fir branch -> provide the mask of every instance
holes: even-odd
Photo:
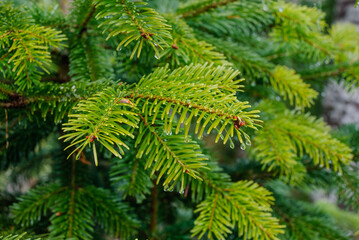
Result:
[[[311,80],[321,78],[333,77],[338,76],[346,72],[352,68],[357,67],[359,66],[359,61],[355,61],[357,62],[349,63],[346,62],[344,63],[327,66],[322,66],[319,68],[313,70],[300,72],[299,73],[305,81],[306,79]],[[359,79],[359,76],[357,76],[357,79]]]
[[[295,153],[302,157],[305,151],[313,160],[315,165],[325,166],[326,168],[333,167],[335,171],[341,171],[341,166],[349,163],[353,156],[350,149],[348,147],[331,136],[329,132],[330,129],[322,120],[311,117],[307,114],[300,114],[283,110],[279,110],[281,106],[276,103],[265,102],[258,108],[263,109],[273,109],[272,112],[267,111],[268,120],[266,122],[267,128],[273,129],[272,134],[273,136],[275,134],[278,140],[275,144],[280,147],[292,151],[295,149]],[[266,161],[271,162],[271,153],[268,151],[263,153],[262,157],[265,157]],[[285,147],[289,142],[282,142],[283,136],[290,139],[291,147]],[[275,108],[277,112],[273,111]]]
[[[196,30],[197,35],[199,36],[203,33],[210,33],[216,36],[216,38],[222,38],[226,36],[231,36],[233,40],[242,41],[244,36],[248,36],[251,37],[259,32],[266,30],[266,27],[272,25],[274,22],[273,12],[269,11],[263,11],[264,8],[268,8],[267,4],[271,6],[272,0],[263,1],[253,0],[243,0],[241,1],[233,1],[226,5],[201,14],[193,18],[186,18],[187,23]],[[216,22],[212,20],[216,18]],[[205,40],[205,37],[201,38]]]
[[[77,27],[79,30],[79,35],[81,35],[86,31],[87,27],[88,24],[95,13],[96,11],[96,7],[95,5],[91,5],[91,9],[87,15],[83,20]]]
[[[339,184],[338,185],[339,189],[337,190],[339,191],[338,195],[339,201],[349,208],[353,210],[358,212],[359,210],[359,177],[357,173],[357,172],[359,168],[358,163],[353,162],[349,165],[343,167],[343,169],[342,173],[336,176],[336,180]]]
[[[280,239],[288,239],[303,240],[311,238],[314,236],[319,240],[325,240],[330,239],[334,240],[338,239],[343,240],[347,240],[352,239],[344,231],[336,226],[334,221],[316,206],[312,206],[305,202],[299,200],[293,201],[293,199],[289,197],[288,188],[282,183],[278,181],[275,181],[270,183],[270,188],[279,190],[274,195],[276,199],[276,203],[273,207],[275,211],[278,215],[282,223],[286,225],[287,229],[285,234],[280,235]]]
[[[82,189],[77,186],[71,187],[66,191],[56,196],[56,204],[52,208],[54,214],[50,217],[51,225],[49,228],[50,232],[50,237],[74,238],[82,240],[85,239],[90,239],[94,231],[94,221],[92,220],[93,214],[93,209],[89,207],[91,203],[88,198],[86,194]]]
[[[325,27],[325,23],[323,19],[323,13],[317,9],[304,6],[297,7],[297,5],[290,3],[281,3],[272,4],[272,8],[277,18],[278,25],[272,31],[270,36],[277,42],[285,42],[294,47],[295,51],[300,50],[301,54],[308,59],[321,60],[326,59],[333,56],[335,52],[335,48],[334,43],[328,35],[321,34]],[[305,45],[308,48],[303,49]]]
[[[191,3],[191,4],[180,7],[177,12],[180,13],[183,18],[195,17],[196,16],[209,11],[209,10],[224,6],[228,4],[237,1],[235,0],[217,0],[215,1],[211,0],[207,0],[209,1]]]
[[[311,89],[309,84],[304,83],[300,76],[301,75],[296,74],[295,71],[283,66],[277,66],[270,75],[270,80],[274,90],[284,97],[284,99],[288,99],[290,104],[302,108],[308,107],[313,104],[314,100],[318,94],[315,90]]]
[[[208,238],[213,240],[213,235],[215,235],[217,239],[224,239],[231,232],[229,228],[233,228],[235,223],[238,222],[239,236],[243,236],[244,239],[259,239],[263,238],[270,239],[279,239],[275,236],[283,232],[282,227],[277,220],[268,213],[271,211],[269,207],[273,200],[268,191],[252,182],[241,181],[231,185],[230,188],[222,189],[209,197],[197,207],[196,212],[200,212],[200,216],[195,220],[195,226],[192,231],[193,235],[199,235],[200,239],[208,230]],[[250,205],[248,201],[252,201]]]
[[[15,204],[11,207],[11,211],[15,218],[15,222],[24,226],[28,226],[32,225],[35,221],[39,221],[42,216],[46,215],[48,210],[52,208],[55,200],[54,196],[56,196],[61,193],[68,189],[66,187],[62,187],[57,184],[52,184],[44,186],[38,187],[34,189],[27,195],[20,198],[20,202]]]
[[[15,83],[17,84],[19,90],[27,89],[34,84],[38,84],[43,73],[39,69],[47,73],[49,73],[48,69],[51,62],[50,54],[49,50],[50,46],[55,47],[65,46],[61,42],[67,39],[61,32],[50,28],[34,24],[23,23],[23,17],[19,17],[11,24],[4,24],[0,29],[0,45],[11,55],[7,62],[11,64],[12,71],[16,73]],[[11,16],[15,10],[11,7],[3,17],[5,22],[11,22],[14,20],[10,20]],[[6,59],[3,54],[2,59]]]
[[[291,105],[301,108],[309,107],[317,96],[317,92],[311,88],[309,84],[307,84],[301,79],[300,75],[296,74],[295,71],[287,67],[278,65],[276,66],[254,52],[254,50],[247,47],[243,47],[238,44],[227,41],[217,39],[209,35],[203,36],[210,42],[212,43],[230,59],[234,62],[235,66],[242,72],[247,79],[255,80],[256,78],[269,79],[273,88],[279,95],[283,96],[285,100],[288,99]]]
[[[199,41],[195,38],[193,30],[186,23],[186,22],[178,17],[173,17],[167,16],[168,23],[172,26],[172,31],[173,41],[169,45],[171,46],[164,50],[161,54],[161,58],[164,57],[169,59],[171,66],[179,66],[191,63],[212,63],[216,65],[225,65],[229,66],[231,64],[225,60],[225,56],[218,52],[216,50],[212,45],[204,41]]]
[[[137,127],[136,123],[138,120],[135,113],[128,110],[135,107],[131,104],[128,104],[120,101],[126,96],[126,91],[111,88],[107,88],[102,92],[89,99],[81,101],[74,109],[79,112],[69,115],[70,119],[68,123],[64,124],[64,132],[72,132],[60,137],[65,142],[70,141],[70,144],[67,148],[74,146],[78,146],[75,149],[69,156],[76,152],[77,152],[76,158],[80,155],[83,149],[88,145],[92,145],[96,166],[98,163],[95,142],[97,141],[104,146],[117,157],[121,156],[119,152],[124,153],[122,147],[128,148],[128,146],[120,139],[116,136],[121,135],[132,137],[134,137],[129,128],[135,128]],[[113,143],[116,145],[117,149],[112,147]],[[93,112],[96,108],[97,112]]]
[[[111,78],[111,72],[109,59],[108,52],[102,47],[98,45],[99,38],[92,36],[84,37],[75,39],[70,45],[70,53],[69,57],[70,63],[70,69],[69,73],[73,81],[86,81],[90,80],[93,81],[98,80],[104,78]]]
[[[47,235],[35,236],[30,235],[26,232],[23,233],[19,234],[10,234],[3,236],[5,235],[0,235],[0,238],[3,240],[42,240],[51,239],[45,236]],[[61,240],[57,238],[53,240]]]
[[[126,198],[128,196],[132,196],[136,197],[137,202],[140,203],[146,198],[146,195],[150,193],[150,189],[153,187],[149,171],[145,169],[145,161],[137,158],[132,154],[128,154],[122,159],[117,158],[113,161],[110,173],[111,181],[114,187],[121,193],[123,193],[123,198]]]
[[[96,162],[96,150],[94,142],[96,139],[116,156],[120,156],[117,150],[112,147],[114,143],[123,155],[122,147],[129,148],[117,135],[133,136],[130,129],[137,127],[138,106],[142,111],[142,118],[146,121],[145,127],[149,128],[155,137],[156,141],[163,142],[159,135],[149,125],[147,118],[151,118],[152,125],[156,120],[159,112],[161,121],[165,120],[163,132],[169,134],[172,130],[173,121],[176,113],[181,113],[176,129],[176,134],[180,131],[183,122],[185,130],[183,138],[187,140],[192,118],[198,116],[195,132],[201,137],[208,124],[207,133],[214,129],[218,131],[216,142],[222,137],[225,144],[228,140],[233,144],[231,137],[236,133],[241,144],[245,147],[245,141],[250,142],[249,137],[241,127],[247,127],[255,129],[259,122],[256,110],[246,112],[245,110],[250,107],[247,103],[238,101],[235,94],[241,80],[233,80],[239,72],[230,69],[201,65],[189,66],[177,69],[169,73],[168,68],[160,68],[148,76],[144,77],[135,88],[129,89],[123,85],[115,89],[109,88],[93,97],[79,103],[75,108],[79,113],[71,114],[69,123],[64,124],[64,130],[69,133],[61,137],[67,141],[71,141],[69,147],[78,146],[71,154],[77,151],[78,156],[86,145],[92,144]],[[126,129],[118,123],[126,123]],[[194,173],[189,170],[190,174],[195,177]],[[190,112],[190,116],[185,115]],[[201,119],[205,119],[202,124]]]
[[[270,123],[268,125],[266,124],[263,129],[259,132],[253,140],[253,155],[255,158],[260,160],[263,167],[267,172],[273,171],[272,174],[279,174],[280,176],[284,176],[285,180],[292,184],[297,184],[301,182],[305,176],[306,170],[302,163],[297,159],[295,146],[287,143],[291,141],[288,136],[284,134],[279,134],[275,128],[274,130]]]
[[[133,217],[130,211],[131,209],[128,204],[118,201],[116,196],[112,196],[114,195],[108,190],[104,189],[93,186],[88,186],[83,190],[86,192],[86,196],[90,198],[92,208],[94,209],[95,215],[96,220],[106,232],[114,236],[120,236],[127,239],[136,232],[136,230],[139,226],[138,220]]]
[[[244,145],[244,141],[249,141],[249,137],[240,127],[244,126],[256,129],[257,123],[256,116],[256,111],[245,112],[244,110],[248,108],[247,102],[239,102],[234,94],[239,87],[238,83],[242,80],[233,80],[238,72],[222,67],[215,68],[211,66],[201,65],[191,65],[176,70],[169,74],[168,68],[160,68],[150,75],[141,79],[135,91],[134,98],[142,97],[154,99],[153,103],[146,101],[142,108],[148,116],[152,115],[157,116],[156,112],[160,110],[160,106],[164,103],[166,104],[165,113],[162,112],[161,119],[169,123],[165,130],[168,134],[172,125],[173,117],[177,112],[181,114],[180,120],[177,124],[176,133],[180,129],[179,125],[185,122],[185,126],[189,126],[193,117],[199,115],[199,119],[197,121],[195,133],[199,133],[199,139],[204,132],[207,125],[211,126],[207,130],[207,134],[213,129],[219,129],[215,142],[217,142],[223,132],[227,132],[223,139],[225,144],[236,131],[239,141]],[[168,114],[170,109],[172,109],[172,114],[170,120]],[[189,127],[185,128],[185,137],[188,133]],[[185,113],[191,113],[188,118]],[[201,119],[206,119],[202,125]],[[227,125],[229,130],[224,131]],[[225,88],[220,87],[225,85]]]
[[[177,181],[181,181],[181,192],[184,188],[184,175],[188,174],[190,176],[195,179],[202,180],[198,175],[198,171],[206,166],[204,161],[208,159],[199,151],[200,147],[189,137],[186,137],[182,135],[176,135],[157,133],[161,131],[161,123],[155,122],[156,127],[150,125],[143,116],[139,114],[142,123],[139,128],[139,134],[134,145],[138,148],[137,158],[143,158],[144,155],[147,155],[147,160],[144,169],[151,168],[151,176],[153,176],[155,172],[158,172],[156,184],[158,184],[166,172],[166,178],[163,185],[166,190],[171,190],[176,186]]]
[[[120,34],[124,34],[124,39],[119,44],[117,48],[118,50],[121,46],[125,47],[132,42],[136,40],[136,44],[133,50],[130,58],[132,59],[137,51],[137,57],[139,57],[142,49],[143,44],[149,44],[155,52],[158,58],[159,54],[157,48],[163,49],[166,44],[166,39],[170,39],[172,38],[169,32],[170,28],[165,19],[161,16],[153,9],[144,7],[146,3],[126,0],[118,0],[114,1],[110,0],[95,0],[96,7],[99,11],[96,16],[96,19],[105,18],[99,26],[100,27],[104,26],[104,32],[111,29],[107,39]]]

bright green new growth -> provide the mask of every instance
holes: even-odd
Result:
[[[70,155],[76,153],[77,159],[87,144],[93,148],[95,163],[97,165],[96,143],[101,144],[116,156],[119,157],[124,154],[123,147],[128,148],[124,141],[126,137],[134,138],[133,131],[138,128],[134,145],[137,149],[136,159],[147,158],[145,169],[152,167],[151,176],[157,171],[157,185],[164,174],[167,177],[162,186],[172,191],[178,180],[182,182],[180,192],[184,191],[184,175],[187,174],[196,179],[201,180],[198,170],[205,167],[207,158],[199,151],[200,147],[192,140],[189,134],[192,122],[199,139],[205,133],[209,134],[213,131],[216,135],[216,142],[222,137],[224,145],[229,140],[232,146],[234,134],[243,146],[250,141],[248,135],[237,124],[242,121],[247,127],[255,129],[259,122],[256,110],[244,111],[250,107],[247,102],[238,102],[235,93],[242,86],[238,84],[243,80],[235,80],[238,72],[230,68],[201,65],[192,65],[171,71],[167,67],[157,69],[151,74],[142,78],[136,86],[127,86],[120,83],[118,88],[109,88],[91,98],[82,101],[74,108],[75,112],[69,115],[69,122],[64,124],[64,130],[66,134],[60,137],[66,142],[72,142],[67,148],[76,147]]]
[[[137,127],[138,117],[135,112],[130,111],[130,109],[135,107],[131,104],[121,103],[121,100],[126,96],[126,92],[122,92],[121,89],[116,91],[114,88],[109,88],[91,98],[81,101],[77,106],[73,108],[77,112],[69,115],[70,118],[69,123],[65,123],[64,132],[71,131],[76,131],[62,136],[65,142],[71,141],[71,144],[66,148],[70,148],[73,146],[77,146],[72,152],[71,154],[77,152],[76,157],[77,159],[86,145],[92,145],[94,153],[96,165],[97,165],[97,156],[96,152],[95,139],[97,139],[100,144],[104,146],[117,157],[121,157],[120,153],[124,155],[123,147],[128,149],[128,146],[118,137],[119,135],[134,138],[134,136],[130,131],[130,127],[135,128]],[[113,149],[113,145],[115,145],[117,150]]]

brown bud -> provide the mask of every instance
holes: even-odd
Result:
[[[180,48],[176,45],[174,44],[173,43],[172,48],[177,50],[178,49]]]
[[[129,99],[123,98],[125,99],[122,99],[118,102],[120,103],[124,103],[133,105],[133,104]]]
[[[146,33],[142,32],[141,35],[143,38],[148,39],[149,39],[148,35]]]
[[[56,215],[56,216],[60,216],[62,213],[61,212],[57,212]]]
[[[90,137],[90,142],[92,143],[96,138],[97,140],[97,137],[93,135]]]

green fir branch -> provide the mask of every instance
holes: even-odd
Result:
[[[150,176],[150,173],[148,169],[145,169],[145,160],[137,158],[133,155],[125,155],[123,159],[117,158],[113,160],[110,175],[111,181],[118,192],[122,193],[124,198],[131,196],[135,197],[138,203],[142,202],[150,192],[150,190],[153,186]]]
[[[276,129],[272,128],[271,125],[266,125],[256,136],[253,140],[253,153],[254,157],[260,161],[264,169],[269,172],[272,171],[280,176],[284,177],[286,181],[292,184],[301,183],[306,173],[306,170],[303,165],[299,160],[297,156],[295,146],[288,144],[290,140],[289,136],[277,132]]]
[[[151,176],[157,173],[157,185],[164,175],[165,179],[163,185],[166,190],[173,190],[178,180],[181,180],[181,185],[180,192],[184,191],[184,175],[187,174],[193,178],[201,181],[198,171],[206,166],[204,161],[208,160],[202,153],[200,150],[200,146],[188,136],[180,135],[172,135],[172,131],[168,133],[163,132],[163,127],[157,121],[152,127],[141,114],[139,114],[141,121],[139,128],[139,133],[134,146],[138,148],[136,158],[142,158],[146,156],[146,160],[145,169],[151,168]]]
[[[14,19],[10,20],[13,16],[14,9],[8,6],[6,15],[3,15],[4,20],[7,24],[2,25],[0,28],[0,45],[2,49],[6,49],[8,54],[10,54],[9,58],[7,62],[12,67],[11,71],[16,73],[15,82],[20,90],[28,89],[35,84],[38,84],[43,73],[36,68],[40,68],[43,72],[48,73],[51,62],[50,51],[50,47],[58,48],[64,46],[62,42],[67,39],[62,33],[48,27],[32,24],[25,24],[22,22],[23,18]],[[5,55],[4,55],[0,58],[2,62]]]
[[[66,149],[77,146],[69,156],[77,152],[76,158],[78,158],[83,149],[88,145],[92,147],[94,155],[95,163],[97,165],[96,141],[97,141],[104,146],[117,157],[122,156],[119,154],[124,154],[123,147],[128,149],[129,147],[118,137],[119,135],[134,138],[134,136],[131,132],[131,128],[137,128],[138,116],[130,110],[136,107],[126,101],[125,102],[126,91],[121,91],[123,86],[119,86],[118,89],[108,88],[94,96],[80,102],[74,109],[78,111],[69,115],[69,122],[64,124],[64,132],[72,131],[60,137],[60,139],[64,139],[64,143],[70,141],[70,145]],[[115,144],[116,148],[113,147]]]
[[[57,196],[67,190],[67,188],[54,183],[49,185],[38,187],[34,189],[27,195],[20,197],[20,202],[13,205],[11,209],[12,214],[15,216],[15,222],[23,226],[29,226],[34,224],[34,222],[38,221],[47,214],[48,210],[52,208],[56,198],[53,196]]]
[[[90,201],[95,213],[95,218],[97,222],[105,231],[105,232],[114,236],[120,236],[123,238],[127,239],[136,232],[136,228],[138,228],[139,224],[137,220],[133,218],[129,212],[130,208],[129,208],[128,204],[117,201],[117,196],[113,196],[113,194],[108,190],[91,186],[87,186],[85,189],[86,194],[90,199]]]
[[[234,228],[235,224],[238,224],[238,235],[246,239],[278,239],[277,235],[284,232],[277,219],[271,216],[271,210],[270,206],[274,199],[266,189],[250,181],[240,181],[230,185],[230,187],[223,189],[220,188],[213,194],[197,206],[196,212],[201,213],[195,222],[195,226],[192,231],[193,236],[197,235],[200,239],[208,231],[208,239],[213,239],[213,235],[218,239],[226,239],[226,237],[231,231],[230,229]]]
[[[165,19],[154,10],[144,6],[147,3],[128,0],[96,0],[95,2],[98,12],[96,15],[96,19],[103,19],[99,26],[104,28],[103,32],[110,31],[110,32],[107,38],[113,37],[120,34],[124,35],[123,40],[118,44],[117,49],[120,49],[121,45],[125,47],[135,40],[136,44],[131,55],[131,60],[137,52],[137,57],[140,56],[143,44],[147,44],[151,46],[157,56],[159,57],[159,53],[158,48],[161,49],[166,45],[166,39],[170,39],[172,38],[169,32],[170,28]]]
[[[270,75],[270,80],[271,84],[276,92],[283,96],[285,100],[288,99],[290,104],[302,108],[308,107],[313,104],[315,98],[317,98],[318,94],[316,91],[311,88],[309,84],[307,84],[301,79],[300,75],[296,74],[295,71],[284,66],[280,66],[278,65],[273,71]]]
[[[169,59],[171,66],[181,66],[186,64],[207,63],[212,63],[215,65],[232,65],[226,60],[224,55],[216,51],[215,47],[208,43],[204,41],[198,41],[195,37],[193,30],[187,25],[185,21],[178,17],[171,16],[167,16],[168,23],[173,27],[171,33],[174,39],[169,43],[169,47],[165,48],[161,53],[161,58]]]
[[[203,1],[195,1],[183,4],[183,5],[178,8],[177,13],[182,14],[180,15],[184,18],[194,17],[203,13],[207,12],[211,10],[219,7],[224,6],[232,2],[237,1],[235,0],[207,0]]]
[[[288,157],[293,157],[298,154],[301,158],[305,153],[309,155],[315,165],[317,165],[328,168],[332,167],[336,171],[341,172],[342,165],[346,165],[351,161],[353,156],[349,147],[334,138],[330,134],[330,128],[322,120],[314,118],[307,114],[300,114],[286,110],[276,103],[264,102],[259,107],[259,109],[272,109],[272,112],[267,110],[266,116],[268,119],[264,125],[264,129],[269,129],[266,131],[271,131],[272,135],[271,139],[278,139],[274,144],[277,149],[286,149],[286,151],[294,151],[295,155],[286,153],[286,157],[292,161],[296,160]],[[267,164],[269,163],[274,164],[275,160],[271,151],[272,147],[268,147],[266,151],[261,153],[261,162]],[[284,162],[278,161],[275,164],[281,164],[283,169],[288,160]],[[263,140],[263,136],[259,135],[257,139],[260,143],[267,140]],[[289,140],[284,142],[282,138]],[[256,148],[261,149],[258,145]]]

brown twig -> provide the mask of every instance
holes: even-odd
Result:
[[[234,2],[237,0],[225,0],[223,1],[215,2],[202,7],[203,8],[196,9],[183,14],[182,15],[183,18],[193,17],[205,12],[207,12],[211,9],[217,8],[217,7],[226,5],[232,2]]]
[[[158,214],[158,189],[156,183],[156,179],[154,179],[152,180],[153,184],[153,187],[151,191],[151,217],[150,228],[151,240],[155,240],[157,238],[153,237],[153,236],[156,229]]]

